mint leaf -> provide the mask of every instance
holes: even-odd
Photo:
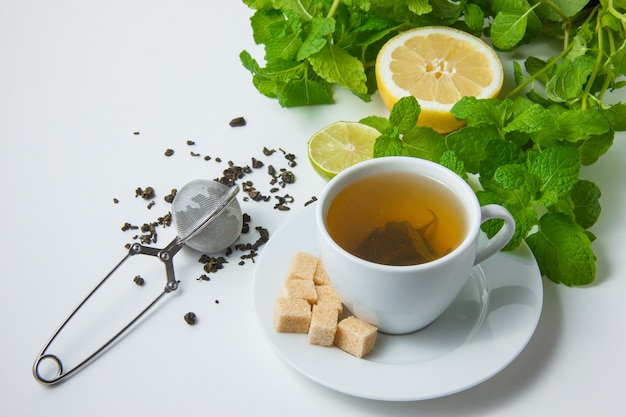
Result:
[[[483,11],[479,5],[468,3],[470,4],[465,4],[463,15],[464,13],[464,20],[468,27],[474,32],[479,33],[482,29],[484,25],[485,19],[485,15]]]
[[[374,144],[374,157],[397,156],[402,155],[403,147],[402,142],[398,136],[384,134],[377,138]]]
[[[409,0],[406,2],[410,11],[418,15],[423,15],[432,12],[432,6],[428,0]]]
[[[512,116],[513,102],[508,99],[503,100],[491,99],[478,99],[474,97],[463,97],[452,107],[451,111],[452,115],[458,119],[466,122],[468,126],[478,127],[485,126],[491,126],[499,129],[504,127],[506,121]]]
[[[367,94],[366,76],[363,65],[360,61],[338,46],[333,44],[326,43],[320,51],[308,58],[312,67],[318,75],[330,83],[335,83],[341,86],[349,89],[358,94]]]
[[[389,118],[389,122],[392,126],[396,127],[402,135],[412,129],[416,126],[419,114],[420,114],[421,108],[416,98],[412,96],[407,96],[400,99],[392,108]]]
[[[583,88],[594,67],[595,61],[590,55],[583,55],[578,57],[573,61],[565,60],[557,66],[554,75],[550,78],[546,84],[546,93],[548,98],[556,102],[566,102],[580,98],[583,92]]]
[[[486,146],[492,140],[499,140],[500,136],[498,132],[495,128],[489,127],[482,128],[476,127],[465,127],[449,134],[448,134],[445,140],[448,149],[454,151],[458,158],[463,161],[468,172],[473,173],[478,173],[480,164],[486,157]]]
[[[432,6],[432,11],[431,15],[436,19],[440,20],[441,19],[455,21],[459,18],[462,12],[462,2],[454,2],[446,0],[429,0],[429,2]],[[390,1],[393,3],[397,3],[392,0]]]
[[[589,26],[589,24],[583,24],[577,33],[572,40],[571,46],[570,50],[565,57],[565,59],[572,61],[576,58],[583,55],[587,53],[590,47],[593,48],[594,34],[595,33]]]
[[[554,204],[571,190],[578,179],[580,168],[580,161],[578,151],[572,147],[562,146],[548,148],[539,154],[529,165],[529,172],[534,175],[540,185],[539,190],[539,197],[535,199],[537,204],[548,206]]]
[[[500,184],[504,189],[524,189],[529,190],[533,195],[536,188],[536,183],[525,166],[521,164],[509,164],[507,165],[502,165],[494,172],[493,180]]]
[[[599,135],[607,133],[610,129],[609,121],[604,113],[595,109],[575,110],[568,110],[558,107],[550,107],[547,119],[542,117],[542,128],[530,134],[534,142],[541,146],[553,146],[565,141],[574,143],[581,142],[590,138],[594,135]]]
[[[618,103],[611,106],[606,112],[608,118],[613,129],[617,131],[626,131],[626,103]]]
[[[275,88],[275,84],[268,74],[262,69],[254,58],[246,51],[242,51],[239,56],[243,66],[253,74],[253,83],[260,93],[271,98],[276,98]]]
[[[581,163],[584,165],[590,165],[596,162],[600,156],[604,155],[612,145],[614,140],[615,132],[612,130],[604,134],[596,135],[584,140],[578,148],[581,156]]]
[[[314,104],[329,104],[334,102],[331,90],[327,84],[308,79],[297,79],[283,84],[277,95],[280,105],[284,107],[289,107],[304,106]]]
[[[272,39],[275,34],[271,29],[276,24],[282,24],[285,19],[284,15],[279,10],[271,9],[258,9],[250,19],[253,32],[253,38],[256,44],[264,44]]]
[[[524,163],[525,159],[524,152],[512,142],[497,140],[490,140],[485,147],[485,158],[480,162],[479,171],[481,178],[488,179],[492,178],[498,167],[503,165]]]
[[[310,0],[270,0],[272,7],[280,8],[283,12],[297,15],[303,21],[308,21],[314,16],[320,16],[323,12],[322,8],[325,2]]]
[[[529,74],[536,77],[537,80],[545,84],[549,78],[545,71],[542,75],[541,71],[547,66],[547,62],[536,57],[530,56],[524,62],[524,67]]]
[[[554,116],[549,110],[538,104],[534,104],[527,108],[520,114],[517,116],[504,128],[505,132],[511,132],[516,131],[526,133],[530,133],[539,131],[545,128],[546,125],[552,125],[552,121]]]
[[[392,126],[387,118],[380,116],[369,116],[359,120],[359,124],[360,123],[367,125],[374,128],[382,133],[390,133],[392,130]]]
[[[520,8],[512,8],[498,12],[493,21],[491,26],[490,35],[495,48],[505,51],[511,50],[521,42],[525,35],[528,21],[528,17],[527,10]]]
[[[540,5],[536,10],[536,12],[539,16],[548,20],[557,21],[563,21],[562,15],[556,12],[555,9],[557,9],[564,15],[568,17],[572,17],[586,6],[589,1],[587,0],[551,0],[551,6],[544,4]]]
[[[320,51],[327,43],[327,36],[333,33],[335,29],[335,23],[334,19],[315,17],[310,21],[310,30],[302,44],[298,52],[296,57],[299,62]]]
[[[461,177],[466,180],[468,179],[467,171],[464,164],[462,160],[459,159],[453,151],[445,151],[442,155],[439,162],[442,166],[446,167],[454,172]]]
[[[534,254],[542,273],[555,283],[561,283],[568,286],[576,286],[589,284],[594,281],[596,271],[595,264],[596,258],[591,248],[591,241],[580,226],[575,223],[567,216],[561,213],[546,213],[541,217],[538,231],[526,238],[526,242]]]
[[[270,36],[265,42],[265,50],[266,54],[265,58],[268,64],[273,60],[280,59],[286,61],[290,61],[295,60],[302,43],[300,36],[302,29],[300,22],[296,19],[277,22],[267,27]]]
[[[446,150],[445,139],[441,134],[430,128],[419,126],[421,127],[415,127],[402,136],[403,148],[402,155],[416,157],[436,162],[438,162]]]
[[[591,181],[587,180],[579,180],[574,186],[570,193],[570,197],[573,204],[573,211],[576,221],[582,228],[587,229],[594,225],[598,219],[601,212],[601,207],[599,201],[601,194],[599,187]]]

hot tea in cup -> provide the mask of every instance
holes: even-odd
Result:
[[[441,165],[421,159],[408,157],[385,157],[362,162],[342,172],[330,181],[321,194],[317,207],[316,218],[321,257],[331,282],[346,305],[354,315],[377,326],[381,331],[394,334],[408,333],[424,327],[441,315],[459,293],[475,265],[501,250],[509,241],[515,229],[514,220],[507,210],[497,205],[480,207],[474,192],[462,178]],[[478,247],[480,225],[491,217],[505,220],[502,229],[482,247]]]

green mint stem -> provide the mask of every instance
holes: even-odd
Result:
[[[596,59],[594,67],[592,72],[589,77],[583,93],[581,104],[583,110],[587,108],[587,99],[591,94],[591,89],[600,69],[603,65],[602,58],[603,57],[602,53],[597,53]],[[603,51],[604,44],[604,40],[603,32],[601,26],[600,19],[598,19],[596,28],[597,34],[598,50]]]
[[[334,15],[340,3],[340,0],[334,0],[332,5],[331,6],[327,15],[327,18],[332,18]]]
[[[613,0],[609,0],[608,2],[607,11],[612,15],[618,19],[619,19],[624,29],[626,30],[626,16],[620,13],[614,8],[614,4]]]
[[[515,88],[509,92],[506,96],[507,99],[513,97],[531,83],[543,74],[547,72],[555,65],[565,57],[569,52],[573,44],[570,44],[553,60],[545,65],[542,69],[538,71],[534,74],[529,76]]]

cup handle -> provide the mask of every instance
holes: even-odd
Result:
[[[502,219],[504,223],[501,229],[477,252],[474,263],[476,265],[482,262],[498,252],[507,245],[507,244],[512,238],[516,228],[514,218],[507,209],[502,206],[494,204],[481,206],[481,224],[491,219]]]

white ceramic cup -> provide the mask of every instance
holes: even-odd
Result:
[[[504,207],[497,205],[480,206],[474,192],[465,180],[450,170],[440,165],[426,160],[409,157],[384,157],[369,160],[355,165],[341,172],[326,185],[321,194],[316,209],[316,225],[321,258],[329,279],[346,306],[355,316],[376,326],[380,331],[391,334],[404,334],[418,330],[428,325],[441,315],[452,302],[466,283],[473,267],[498,252],[510,241],[515,229],[515,223],[512,216]],[[430,177],[453,191],[461,202],[467,230],[463,239],[456,249],[436,260],[420,264],[404,266],[385,265],[367,261],[349,253],[334,241],[326,228],[326,218],[330,204],[338,193],[349,184],[365,177],[381,173],[410,174]],[[493,217],[504,220],[504,224],[497,234],[479,247],[480,225]]]

